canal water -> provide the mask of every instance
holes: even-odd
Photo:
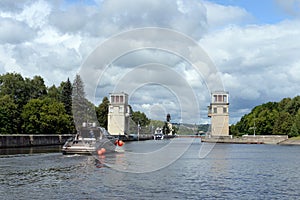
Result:
[[[206,156],[200,156],[199,152],[203,146],[199,140],[193,140],[178,158],[171,155],[179,153],[174,148],[180,148],[180,143],[186,144],[191,141],[177,138],[175,147],[169,140],[129,142],[124,145],[125,153],[108,154],[104,156],[80,155],[62,155],[59,147],[48,147],[18,150],[2,150],[0,157],[0,199],[11,199],[300,199],[300,146],[224,144],[214,144]],[[167,153],[162,149],[173,145],[173,149],[165,148],[172,152]],[[139,161],[135,160],[140,157]]]

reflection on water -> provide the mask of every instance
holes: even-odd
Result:
[[[178,138],[170,140],[148,141],[139,142],[132,145],[128,145],[125,149],[125,154],[116,154],[118,155],[113,157],[118,160],[111,159],[113,160],[106,159],[106,164],[110,167],[119,171],[134,173],[141,173],[152,172],[164,168],[168,166],[177,160],[185,153],[192,143],[198,141],[198,145],[200,145],[200,140],[193,138]]]
[[[218,173],[223,172],[228,172],[229,170],[228,168],[230,167],[229,158],[228,160],[230,153],[230,146],[228,145],[222,146],[222,148],[219,148],[221,147],[217,145],[214,149],[214,153],[210,163],[211,164],[210,168],[210,172],[215,175],[218,176]]]
[[[62,155],[58,150],[47,153],[43,152],[30,154],[20,154],[0,157],[0,193],[1,199],[129,199],[251,199],[297,199],[299,195],[300,174],[298,169],[300,165],[300,147],[296,146],[261,145],[249,145],[217,144],[206,158],[199,159],[199,151],[201,144],[197,141],[193,142],[187,152],[175,162],[164,168],[148,173],[124,173],[108,166],[112,163],[122,166],[133,165],[129,152],[150,152],[166,145],[165,141],[141,141],[139,142],[126,143],[126,153],[114,154],[109,154],[99,157],[80,155]],[[163,157],[151,160],[153,162],[162,162]],[[139,172],[142,166],[135,166]]]

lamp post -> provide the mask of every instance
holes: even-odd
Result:
[[[139,136],[140,128],[140,124],[138,120],[138,142],[139,140]]]
[[[253,129],[254,133],[253,137],[254,136],[256,135],[255,130],[256,132],[255,120],[254,121],[254,126],[249,128],[252,129]]]

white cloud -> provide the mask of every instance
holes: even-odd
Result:
[[[22,21],[26,22],[30,27],[35,28],[41,28],[47,23],[48,15],[50,14],[51,10],[50,5],[46,2],[42,0],[40,0],[33,3],[25,5],[22,12],[16,16],[16,19]]]
[[[233,97],[231,99],[237,110],[244,109],[248,106],[244,101],[252,101],[251,107],[269,101],[278,101],[285,97],[293,97],[299,94],[299,67],[300,57],[298,56],[300,52],[300,43],[297,38],[300,34],[300,21],[285,21],[278,24],[270,25],[250,25],[245,27],[231,26],[207,35],[200,42],[209,55],[216,64],[219,70],[222,74],[223,80],[225,87]]]
[[[23,71],[23,69],[19,66],[16,63],[16,59],[15,59],[10,55],[12,55],[14,50],[13,46],[9,44],[4,44],[6,45],[0,45],[0,60],[2,64],[3,62],[2,70],[4,69],[5,72],[17,72],[22,73]]]
[[[75,6],[71,6],[69,9],[65,10],[57,10],[56,12],[52,12],[50,18],[50,24],[54,26],[64,33],[66,32],[70,32],[74,33],[84,31],[86,24],[90,23],[93,19],[89,17],[89,12],[93,10],[90,10],[85,7]]]
[[[298,62],[296,62],[292,65],[290,67],[288,71],[288,78],[296,84],[300,82],[300,61]]]
[[[104,1],[97,6],[71,6],[64,10],[60,10],[56,12],[52,12],[50,18],[51,24],[63,32],[79,32],[94,37],[104,36],[108,37],[117,34],[121,31],[142,27],[161,27],[174,29],[187,34],[196,38],[200,38],[206,30],[206,14],[205,9],[201,2],[194,0],[186,2],[187,1],[162,0],[143,0],[145,1],[133,0],[122,1],[116,0],[111,0],[107,1]]]
[[[26,24],[22,22],[8,18],[1,18],[0,16],[0,28],[1,26],[0,33],[0,43],[9,43],[14,44],[21,43],[27,41],[29,41],[33,39],[36,33]]]
[[[21,0],[17,1],[1,0],[0,5],[0,73],[16,71],[26,76],[41,75],[48,85],[58,84],[69,77],[72,79],[82,63],[101,42],[122,31],[145,27],[158,27],[169,28],[184,33],[198,41],[215,63],[223,80],[225,88],[231,94],[230,105],[233,122],[252,107],[266,101],[279,100],[284,97],[297,95],[299,90],[300,46],[298,38],[300,34],[300,22],[291,20],[271,25],[246,25],[252,22],[254,17],[243,8],[231,6],[226,6],[206,1],[193,0],[189,1],[179,0],[148,0],[144,1],[136,0],[121,1],[117,0],[98,1],[93,4],[88,4],[65,1]],[[186,103],[189,99],[183,98],[192,91],[187,89],[187,85],[193,89],[201,107],[201,115],[206,112],[206,107],[209,102],[209,92],[202,77],[185,61],[180,57],[168,52],[144,50],[130,53],[118,59],[108,70],[102,86],[95,94],[100,94],[99,101],[106,95],[113,90],[114,84],[122,79],[123,75],[129,73],[134,67],[149,63],[157,63],[171,67],[177,78],[169,77],[165,71],[158,73],[149,71],[145,74],[135,74],[139,79],[127,77],[125,86],[133,88],[139,84],[139,80],[145,80],[159,81],[168,78],[167,84],[184,96],[181,100]],[[160,111],[178,113],[178,105],[175,97],[170,101],[171,94],[156,86],[146,87],[137,94],[142,94],[134,103],[135,108],[147,112],[157,118]],[[292,15],[298,15],[295,10],[299,4],[299,0],[277,1],[280,6]],[[185,118],[196,105],[189,105],[187,109],[181,112]],[[203,65],[202,76],[207,76],[210,71]],[[91,82],[99,79],[92,75]],[[107,53],[115,51],[115,49],[107,49]],[[206,79],[213,80],[215,75]],[[191,120],[198,117],[191,115]],[[179,115],[173,118],[180,119]],[[160,43],[167,41],[154,41]]]
[[[16,68],[17,65],[21,73],[25,75],[39,73],[44,75],[47,83],[54,83],[58,84],[61,81],[51,72],[59,71],[63,74],[75,75],[69,71],[71,66],[79,68],[80,64],[99,43],[108,37],[121,31],[139,27],[152,26],[164,27],[187,33],[187,34],[196,38],[201,37],[206,30],[206,16],[205,9],[201,3],[197,1],[190,1],[190,2],[166,0],[167,1],[139,1],[135,0],[125,1],[119,1],[115,0],[98,2],[97,6],[93,5],[75,4],[69,5],[65,3],[57,1],[39,1],[1,1],[2,8],[8,8],[0,11],[0,16],[5,17],[5,21],[2,17],[0,23],[5,24],[5,28],[0,30],[0,42],[13,44],[23,42],[27,44],[15,46],[11,46],[12,52],[5,53],[5,59],[11,62],[5,62],[6,68]],[[162,55],[157,55],[156,60],[164,59]],[[53,68],[45,73],[46,68]],[[2,47],[6,52],[7,45]],[[62,56],[67,56],[64,60]]]
[[[24,5],[32,1],[30,0],[20,0],[16,1],[6,0],[1,0],[0,3],[0,11],[11,12],[21,12],[23,9]]]

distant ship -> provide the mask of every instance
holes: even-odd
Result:
[[[164,134],[162,129],[158,127],[155,131],[153,135],[153,139],[156,140],[170,139],[176,137],[176,134]]]
[[[172,138],[176,137],[176,135],[174,131],[171,123],[170,122],[171,118],[170,114],[167,114],[165,125],[164,124],[163,128],[157,127],[154,133],[153,138],[155,140],[169,139]]]
[[[156,140],[160,140],[164,139],[164,135],[161,128],[157,127],[153,136],[153,139]]]

